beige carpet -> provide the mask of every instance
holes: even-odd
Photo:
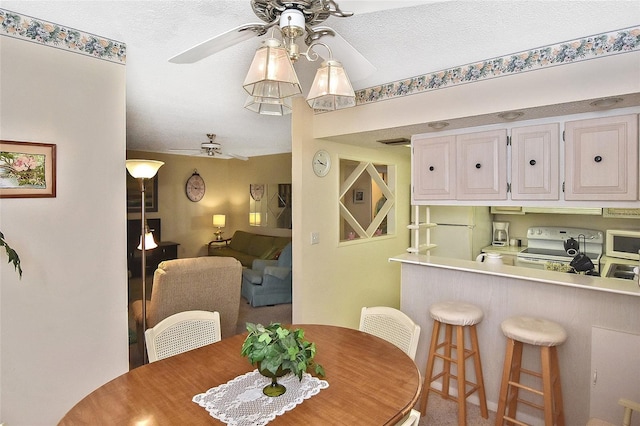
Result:
[[[431,393],[429,397],[426,414],[420,419],[419,426],[433,425],[436,426],[458,426],[457,410],[458,411],[457,403],[451,400],[445,400],[440,395]],[[480,408],[472,403],[466,403],[467,415],[467,425],[472,426],[489,426],[495,424],[495,412],[489,411],[488,419],[481,418]]]

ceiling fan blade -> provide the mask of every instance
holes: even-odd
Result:
[[[358,81],[366,78],[370,76],[378,69],[357,50],[333,29],[325,26],[312,27],[315,32],[322,32],[329,31],[335,34],[332,36],[326,35],[320,41],[330,46],[333,54],[333,59],[341,62],[351,81]],[[325,59],[329,59],[329,54],[327,50],[323,48],[313,49],[319,55]]]
[[[243,41],[265,34],[273,24],[250,23],[240,26],[218,35],[184,51],[170,58],[168,62],[179,64],[193,63],[198,61]]]

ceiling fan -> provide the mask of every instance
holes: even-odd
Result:
[[[250,23],[239,26],[188,49],[170,58],[169,62],[180,64],[193,63],[246,40],[264,35],[271,29],[278,25],[290,58],[293,63],[304,53],[300,53],[297,40],[303,38],[305,45],[310,46],[324,36],[323,42],[330,46],[331,52],[327,53],[322,50],[316,53],[325,59],[330,59],[331,53],[340,60],[349,73],[350,79],[354,81],[358,81],[371,75],[377,70],[368,60],[334,30],[325,26],[318,26],[331,16],[342,17],[350,17],[354,13],[342,11],[334,0],[250,0],[251,6],[256,16],[261,19],[264,23]]]
[[[202,143],[200,149],[171,149],[172,152],[192,152],[186,155],[225,159],[229,159],[233,158],[245,161],[247,161],[248,157],[243,156],[229,152],[224,151],[220,143],[215,142],[216,134],[207,134],[209,141]]]

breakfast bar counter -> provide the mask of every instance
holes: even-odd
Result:
[[[596,342],[592,342],[593,329],[604,329],[640,336],[640,288],[635,281],[594,277],[503,265],[489,265],[472,261],[413,254],[401,254],[389,260],[401,263],[401,309],[422,327],[416,362],[424,377],[429,342],[433,325],[428,311],[431,304],[446,300],[456,300],[475,304],[484,311],[484,319],[477,326],[488,406],[490,410],[496,411],[506,340],[500,328],[501,322],[511,316],[522,315],[545,318],[560,323],[568,333],[568,340],[558,348],[566,420],[568,425],[586,424],[589,418],[589,404],[592,385],[591,354]],[[524,362],[539,368],[539,357],[525,353]],[[538,411],[525,407],[524,414],[532,420],[539,417]],[[637,381],[626,366],[621,366],[622,371],[627,370],[628,380]],[[617,348],[621,353],[626,348]],[[621,381],[627,380],[624,374]]]

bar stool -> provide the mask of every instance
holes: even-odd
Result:
[[[488,418],[488,414],[477,334],[475,326],[483,319],[483,311],[477,306],[467,303],[452,301],[434,303],[429,310],[430,316],[434,319],[434,323],[425,376],[420,412],[424,415],[427,409],[428,396],[430,392],[438,393],[445,399],[452,398],[458,402],[458,425],[466,425],[466,398],[477,391],[480,403],[481,414],[483,418]],[[476,384],[467,380],[466,359],[473,356],[476,380]],[[457,381],[458,392],[457,398],[449,394],[449,383],[451,378]],[[434,362],[437,357],[443,360],[443,368],[441,372],[435,375],[433,374]],[[469,330],[471,349],[465,349],[464,332],[465,328]],[[434,388],[431,384],[442,376],[443,379],[442,391]],[[445,325],[444,340],[439,343],[440,328],[443,323]],[[456,365],[456,375],[451,374],[451,363]],[[456,331],[455,343],[452,339],[454,327]],[[455,350],[455,358],[452,357],[452,350]],[[467,391],[467,385],[472,387]],[[442,348],[442,353],[438,352]]]
[[[564,418],[560,374],[556,347],[564,342],[567,337],[566,331],[558,324],[548,320],[523,316],[516,316],[502,322],[501,326],[504,336],[508,337],[496,420],[496,425],[503,425],[505,420],[517,424],[525,424],[516,420],[517,406],[519,402],[544,411],[545,426],[564,425]],[[541,356],[541,373],[523,368],[522,363],[523,343],[539,347]],[[542,382],[542,391],[522,384],[520,380],[521,373],[540,378]],[[519,398],[519,389],[541,396],[543,401],[542,405],[523,399]]]

